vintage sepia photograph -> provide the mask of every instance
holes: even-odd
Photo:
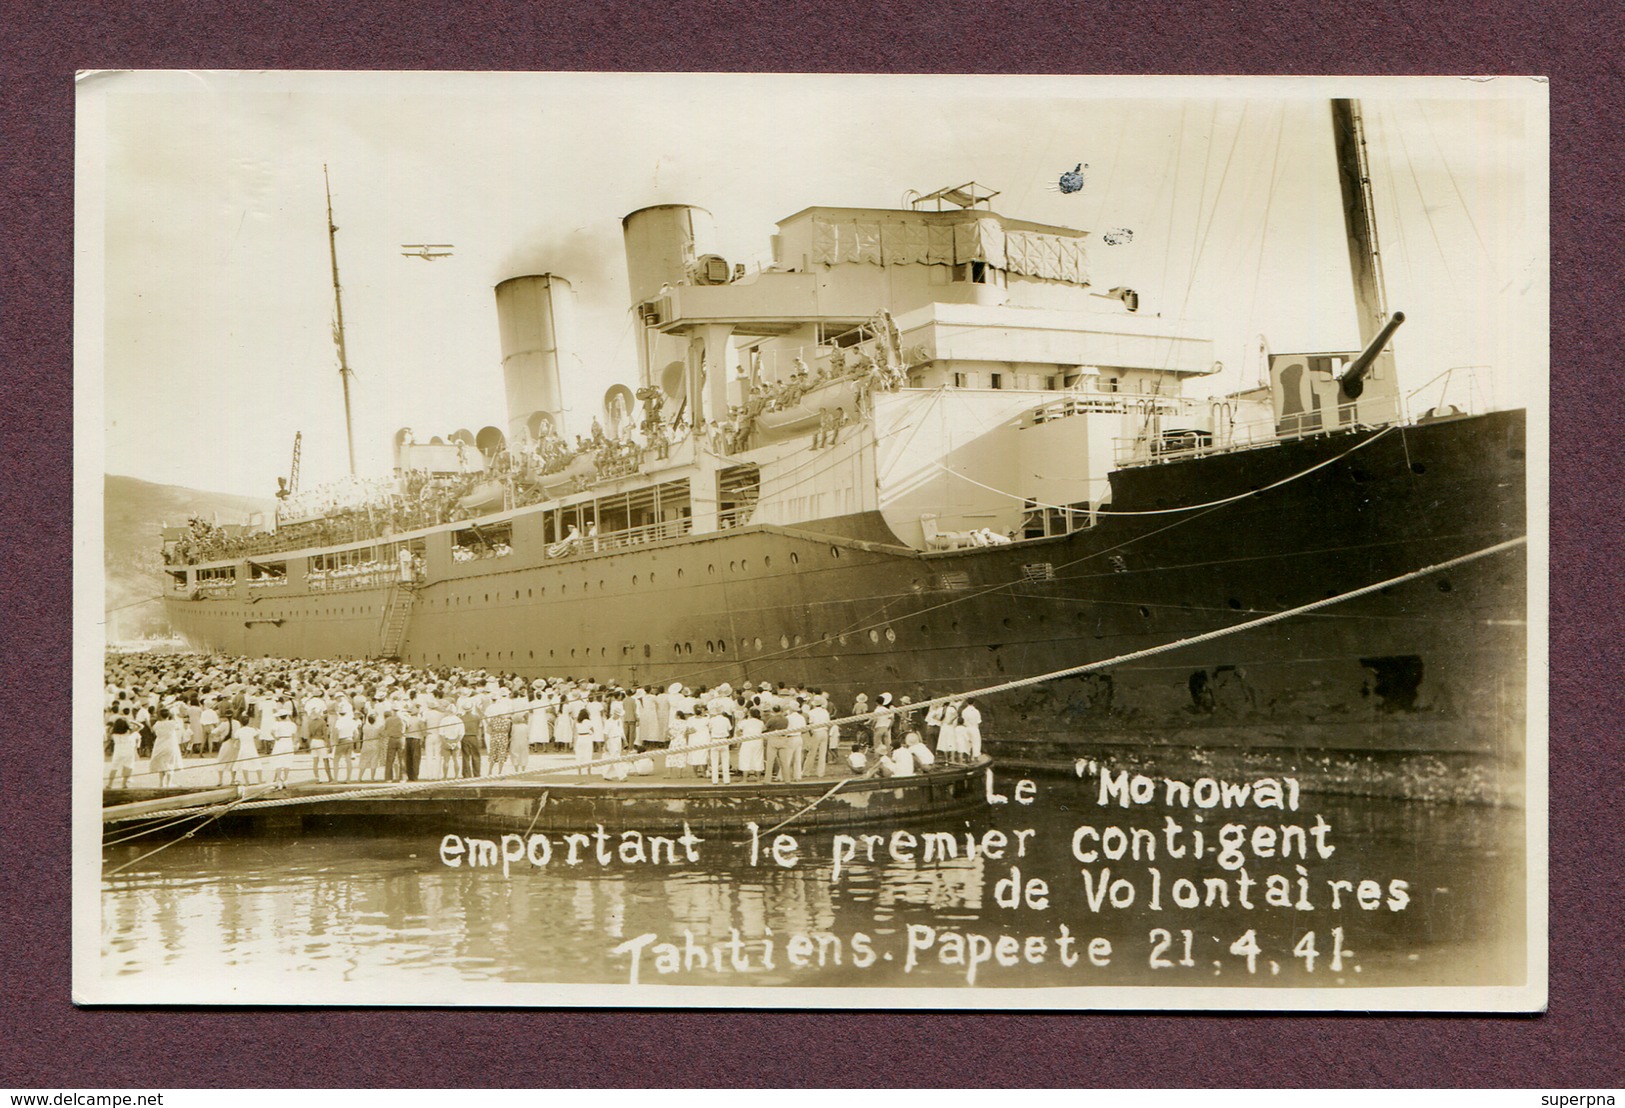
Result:
[[[95,71],[78,81],[75,314],[74,996],[77,1003],[1537,1011],[1546,1000],[1547,83],[1539,78],[1255,78]]]

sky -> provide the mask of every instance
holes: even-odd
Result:
[[[105,73],[81,76],[79,91],[78,375],[103,398],[105,472],[223,492],[269,497],[288,470],[295,432],[303,432],[302,483],[307,488],[347,472],[342,396],[334,341],[323,166],[331,179],[360,474],[387,473],[391,435],[405,425],[422,435],[506,425],[493,286],[511,276],[548,271],[568,278],[576,292],[576,335],[563,369],[567,430],[584,430],[611,383],[637,384],[620,217],[647,204],[692,203],[713,213],[719,252],[731,261],[766,264],[775,222],[809,205],[901,207],[905,195],[975,180],[1000,192],[992,207],[1006,216],[1088,230],[1092,283],[1138,289],[1143,313],[1158,312],[1212,337],[1222,371],[1191,390],[1223,392],[1258,382],[1261,346],[1278,353],[1359,348],[1326,100],[1355,95],[1365,111],[1388,303],[1409,317],[1394,342],[1403,390],[1436,389],[1445,370],[1476,365],[1480,406],[1543,405],[1547,378],[1546,86],[1528,79],[1198,79],[581,74]],[[402,243],[453,243],[453,256],[432,262],[401,255]],[[1083,190],[1061,193],[1059,175],[1084,163]],[[1133,232],[1116,246],[1100,237],[1113,229]]]

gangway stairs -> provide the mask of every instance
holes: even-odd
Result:
[[[405,639],[416,597],[416,589],[413,585],[401,582],[392,586],[380,623],[379,646],[375,656],[382,659],[398,660]]]

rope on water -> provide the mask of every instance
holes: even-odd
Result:
[[[968,691],[922,700],[909,706],[916,711],[940,704],[992,695],[1121,665],[1233,635],[1304,615],[1526,545],[1525,535],[1321,600],[1186,638],[1109,658]],[[651,758],[656,755],[641,751],[628,754],[613,755],[569,765],[510,774],[490,774],[479,777],[413,782],[333,793],[235,803],[234,810],[242,811],[312,803],[406,795],[435,789],[473,787],[482,783],[561,775],[585,775],[589,770]],[[792,729],[782,729],[751,736],[734,736],[704,744],[692,744],[683,748],[684,753],[731,748],[743,742],[813,731],[813,726]],[[816,726],[823,727],[874,719],[875,712],[840,717]],[[836,783],[838,789],[851,778]]]

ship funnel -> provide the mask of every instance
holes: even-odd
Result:
[[[714,229],[710,212],[690,205],[670,204],[637,209],[622,220],[632,309],[639,321],[640,385],[659,384],[670,402],[680,396],[662,382],[662,370],[672,362],[686,360],[688,339],[660,332],[662,289],[710,280],[719,258],[713,254]],[[714,264],[701,267],[702,258]]]
[[[569,281],[553,274],[516,276],[495,287],[507,408],[507,440],[514,441],[527,437],[534,441],[532,429],[544,423],[553,428],[560,428],[563,409],[559,361],[568,352],[573,333],[573,293]]]

